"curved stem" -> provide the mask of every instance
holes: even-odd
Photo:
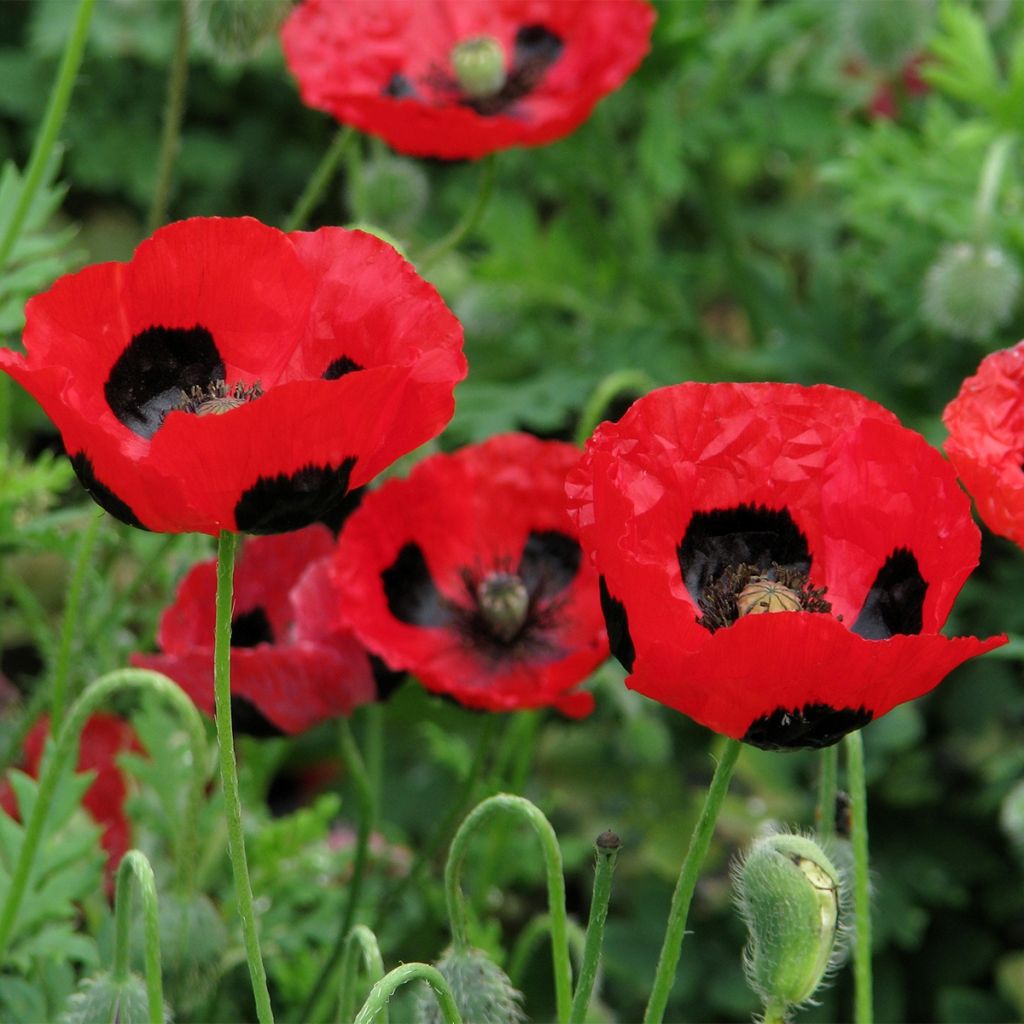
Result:
[[[140,850],[128,850],[118,866],[115,902],[115,942],[112,978],[115,983],[122,983],[128,978],[132,905],[131,882],[135,878],[142,899],[145,943],[145,968],[150,1024],[163,1024],[163,997],[157,895],[154,875],[149,861]]]
[[[112,694],[127,690],[153,691],[174,705],[182,714],[189,734],[196,774],[195,790],[201,795],[203,766],[205,761],[205,731],[197,710],[181,689],[167,677],[149,670],[128,668],[111,672],[92,683],[71,707],[63,726],[42,766],[36,800],[25,827],[25,833],[0,917],[0,964],[7,948],[25,892],[52,799],[60,777],[73,760],[81,733],[88,719]],[[196,839],[196,822],[192,809],[184,828],[182,848],[192,849]],[[190,803],[191,809],[199,805]]]
[[[50,726],[52,732],[56,735],[62,723],[67,692],[72,648],[83,590],[98,529],[103,513],[98,510],[90,519],[80,539],[67,592],[59,645],[53,672],[51,699]]]
[[[463,952],[470,947],[468,907],[461,886],[462,873],[470,839],[478,827],[489,818],[498,813],[513,813],[530,823],[540,840],[545,864],[551,925],[553,967],[558,1021],[563,1024],[569,1020],[572,995],[572,973],[569,955],[566,920],[565,889],[561,854],[556,834],[545,815],[531,802],[522,797],[506,794],[497,794],[478,804],[461,825],[452,842],[445,872],[445,889],[454,950]]]
[[[422,980],[427,982],[436,995],[446,1024],[463,1024],[462,1020],[450,989],[445,979],[437,969],[429,965],[421,963],[409,963],[394,969],[375,984],[353,1024],[370,1024],[385,1009],[390,998],[399,987],[411,981]]]
[[[975,245],[980,248],[988,242],[998,191],[1015,138],[1013,134],[1004,134],[995,139],[989,146],[982,169],[975,203],[973,229]]]
[[[838,749],[836,745],[823,748],[820,752],[819,765],[820,770],[818,800],[815,812],[815,824],[817,834],[824,839],[834,835],[836,811],[838,765]]]
[[[864,770],[862,735],[859,730],[848,734],[845,739],[847,766],[847,779],[851,801],[851,840],[854,862],[854,880],[853,893],[855,928],[853,956],[854,964],[855,1008],[854,1017],[856,1024],[873,1024],[870,893],[867,818],[867,797]]]
[[[36,139],[15,208],[0,237],[0,272],[4,268],[17,240],[36,193],[42,182],[65,116],[74,84],[84,51],[95,0],[79,0],[74,23],[65,48],[41,127]]]
[[[425,271],[442,257],[452,250],[468,235],[474,230],[480,221],[489,202],[495,180],[496,159],[493,153],[483,158],[478,190],[475,200],[462,217],[445,236],[422,252],[414,261],[421,272]]]
[[[583,959],[571,1008],[570,1024],[584,1024],[600,960],[605,922],[607,918],[613,875],[621,842],[618,836],[609,831],[599,836],[595,844],[596,863],[593,893],[587,928]]]
[[[538,914],[531,919],[518,938],[509,957],[508,977],[519,988],[527,964],[542,940],[550,934],[551,926],[550,914]],[[573,962],[579,967],[582,963],[585,953],[586,936],[584,931],[571,917],[567,922],[567,935]]]
[[[225,800],[229,853],[251,982],[260,1024],[269,1024],[273,1018],[254,914],[252,890],[247,865],[241,817],[241,807],[234,750],[231,715],[230,654],[234,559],[237,543],[237,535],[223,530],[218,539],[214,674],[215,718],[219,749],[220,770]]]
[[[590,437],[603,418],[603,413],[614,398],[625,392],[636,391],[643,395],[656,386],[654,382],[645,372],[632,369],[626,369],[612,372],[600,381],[588,399],[580,415],[575,438],[576,445],[582,447]]]
[[[729,738],[726,742],[712,779],[700,816],[693,832],[672,899],[667,927],[652,989],[644,1018],[644,1024],[661,1024],[675,978],[682,942],[685,934],[688,911],[702,865],[708,849],[718,815],[742,746],[741,741]]]
[[[314,209],[321,199],[324,192],[333,177],[346,150],[357,134],[354,128],[349,125],[340,129],[313,174],[286,221],[283,230],[289,232],[302,229]]]
[[[356,958],[357,953],[361,953],[364,970],[372,985],[377,983],[385,974],[383,963],[376,937],[370,929],[363,925],[356,925],[348,935],[345,941],[340,973],[338,1020],[343,1023],[352,1019],[354,1010],[354,989]],[[386,1006],[380,1011],[374,1024],[388,1024],[388,1013]]]
[[[158,171],[147,222],[148,233],[152,234],[165,221],[173,177],[173,170],[180,146],[181,127],[184,115],[188,70],[189,20],[189,5],[187,0],[179,0],[179,15],[175,46],[167,87],[162,135],[158,160]]]

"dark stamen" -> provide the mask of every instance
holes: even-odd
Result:
[[[805,572],[772,562],[767,571],[749,563],[728,567],[718,576],[706,584],[698,600],[703,616],[696,621],[711,632],[732,625],[741,615],[765,611],[797,610],[818,613],[830,613],[832,605],[825,599],[826,587],[812,587]],[[794,600],[799,607],[789,608]]]
[[[196,385],[187,391],[182,391],[178,409],[197,415],[222,414],[261,397],[265,393],[259,381],[251,385],[247,385],[240,381],[229,387],[223,379],[219,379],[202,386]]]

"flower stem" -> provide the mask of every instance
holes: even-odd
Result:
[[[340,971],[338,1021],[343,1023],[352,1019],[354,1011],[354,990],[356,959],[356,954],[361,952],[364,970],[372,984],[376,984],[385,974],[379,946],[375,934],[365,925],[356,925],[346,937]],[[388,1024],[388,1013],[386,1005],[381,1011],[373,1024]]]
[[[644,395],[655,386],[654,381],[645,373],[638,370],[626,369],[613,372],[600,381],[588,399],[580,415],[574,442],[581,447],[585,444],[601,421],[610,402],[618,395],[634,391]]]
[[[120,863],[117,874],[115,905],[115,941],[112,980],[116,983],[122,983],[128,978],[132,903],[131,882],[134,877],[142,899],[145,943],[145,968],[150,1024],[163,1024],[164,1019],[158,908],[156,886],[152,868],[146,856],[139,849],[128,850]]]
[[[83,54],[95,0],[80,0],[71,33],[65,46],[61,62],[39,133],[36,138],[19,195],[12,214],[0,235],[0,272],[4,268],[17,240],[36,193],[42,182],[68,107],[71,94]]]
[[[285,223],[283,231],[290,232],[302,229],[313,211],[320,201],[325,190],[336,172],[342,158],[357,133],[353,127],[349,125],[340,129],[310,179]]]
[[[820,771],[819,782],[818,800],[815,812],[815,824],[817,835],[824,839],[830,837],[835,833],[838,763],[838,749],[835,744],[822,749],[820,753],[819,767]]]
[[[584,954],[571,1009],[570,1024],[584,1024],[598,969],[603,941],[604,928],[607,917],[612,884],[612,879],[620,845],[619,837],[610,831],[599,836],[595,844],[596,864],[592,899],[586,934]]]
[[[53,734],[58,732],[62,723],[68,687],[68,680],[73,642],[86,576],[91,563],[91,556],[100,522],[103,516],[98,510],[89,520],[80,539],[67,592],[60,638],[56,661],[54,666],[51,699],[50,727]]]
[[[233,580],[237,535],[223,530],[218,540],[214,673],[215,719],[219,748],[220,771],[225,799],[229,854],[251,981],[259,1024],[269,1024],[273,1018],[253,908],[253,898],[246,860],[231,716],[230,656]]]
[[[5,901],[0,912],[0,964],[7,948],[35,861],[45,822],[58,782],[76,753],[80,736],[88,719],[112,694],[128,690],[140,690],[156,693],[174,706],[181,714],[189,736],[195,774],[194,792],[183,830],[182,849],[193,849],[196,841],[196,814],[203,784],[202,773],[205,763],[205,730],[197,710],[185,693],[167,677],[149,670],[128,668],[111,672],[92,683],[71,707],[61,730],[43,763],[35,803],[26,823],[24,835]],[[184,857],[179,854],[179,866]]]
[[[530,800],[509,794],[498,794],[481,802],[465,819],[453,839],[445,871],[445,889],[454,949],[459,952],[470,948],[468,908],[461,884],[463,868],[471,837],[480,825],[495,814],[511,812],[528,821],[535,831],[541,844],[545,865],[551,926],[553,971],[555,980],[557,1019],[562,1024],[569,1020],[572,996],[572,976],[567,933],[564,879],[561,854],[556,834],[545,815]]]
[[[353,1024],[371,1024],[386,1006],[393,993],[404,984],[416,980],[426,981],[434,992],[440,1006],[445,1024],[463,1024],[450,988],[443,976],[435,967],[421,963],[408,963],[394,969],[375,984]]]
[[[468,235],[474,230],[480,221],[488,205],[495,181],[496,156],[492,153],[483,159],[477,195],[471,206],[467,209],[463,216],[446,235],[423,251],[415,260],[420,272],[425,271],[442,257],[452,250]]]
[[[773,1000],[766,1005],[764,1015],[762,1019],[762,1024],[786,1024],[787,1020],[787,1007],[785,1003],[775,1000]]]
[[[179,14],[175,46],[168,80],[156,181],[147,221],[148,233],[152,234],[166,219],[175,163],[180,147],[181,129],[184,115],[188,72],[189,20],[189,0],[179,0]]]
[[[1015,138],[1013,134],[1003,134],[995,139],[988,148],[981,172],[974,210],[973,230],[975,244],[979,249],[989,241],[993,214],[1000,185]]]
[[[726,742],[717,765],[699,818],[693,832],[672,899],[667,927],[651,993],[644,1017],[644,1024],[661,1024],[675,978],[682,942],[685,934],[688,912],[701,867],[705,858],[719,813],[742,746],[741,741],[729,738]]]
[[[845,739],[847,766],[847,779],[851,801],[851,840],[854,862],[854,878],[853,893],[855,928],[853,956],[854,963],[855,1024],[872,1024],[873,1016],[871,945],[871,925],[866,786],[865,782],[862,737],[859,730],[848,734]]]

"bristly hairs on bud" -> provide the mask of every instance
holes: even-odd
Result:
[[[436,966],[448,983],[463,1020],[468,1024],[525,1024],[526,1017],[522,1007],[522,993],[516,989],[504,971],[479,949],[471,948],[461,951],[449,948]],[[444,1024],[444,1019],[437,1000],[431,992],[425,991],[416,1001],[415,1024]]]
[[[150,1021],[149,1002],[146,985],[143,979],[134,973],[126,975],[123,981],[115,981],[109,971],[102,971],[81,981],[76,991],[70,995],[60,1018],[60,1024],[93,1024],[97,1021],[116,1021],[120,1024],[146,1024]],[[170,1022],[173,1018],[166,1004],[163,1008],[164,1022]]]
[[[290,9],[289,0],[196,0],[195,8],[209,49],[215,57],[231,62],[240,62],[256,56],[274,35]]]

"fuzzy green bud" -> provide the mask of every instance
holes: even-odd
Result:
[[[489,36],[481,36],[465,40],[453,48],[451,55],[452,66],[460,87],[467,96],[477,99],[487,98],[498,94],[505,84],[507,76],[504,51],[498,40]]]
[[[424,171],[411,160],[385,155],[381,155],[367,162],[358,175],[351,176],[346,185],[346,204],[356,220],[373,224],[392,234],[404,237],[418,223],[426,209],[429,196],[429,181]]]
[[[479,949],[451,950],[435,965],[448,983],[463,1020],[468,1024],[521,1024],[526,1020],[522,1007],[522,994],[513,985],[508,976]],[[416,1024],[444,1024],[445,1019],[434,994],[426,990],[417,1001],[415,1018]]]
[[[1000,813],[1000,825],[1011,843],[1023,866],[1024,864],[1024,781],[1021,781],[1011,789],[1002,802]]]
[[[257,55],[269,39],[273,37],[290,8],[289,0],[201,0],[198,6],[200,22],[204,29],[210,50],[218,57],[231,61],[241,61]]]
[[[839,925],[841,880],[837,870],[815,841],[799,835],[775,834],[755,842],[744,860],[735,868],[736,901],[750,933],[744,961],[749,983],[768,1007],[788,1007],[808,1001],[819,985],[833,957]]]
[[[958,243],[945,246],[925,278],[922,312],[925,320],[934,328],[954,336],[987,341],[995,330],[1006,324],[1010,319],[1020,291],[1021,273],[1013,259],[1003,250],[995,246],[978,246],[968,243]]]
[[[119,1024],[148,1024],[150,1019],[147,989],[143,979],[134,974],[127,974],[122,981],[115,981],[109,972],[102,972],[82,981],[76,991],[70,996],[60,1019],[61,1024],[94,1024],[98,1021],[115,1021]],[[164,1019],[170,1021],[170,1014],[165,1006]]]
[[[930,31],[933,18],[933,5],[931,0],[845,0],[841,9],[841,18],[852,50],[872,67],[887,74],[898,72],[906,62],[921,50]]]

